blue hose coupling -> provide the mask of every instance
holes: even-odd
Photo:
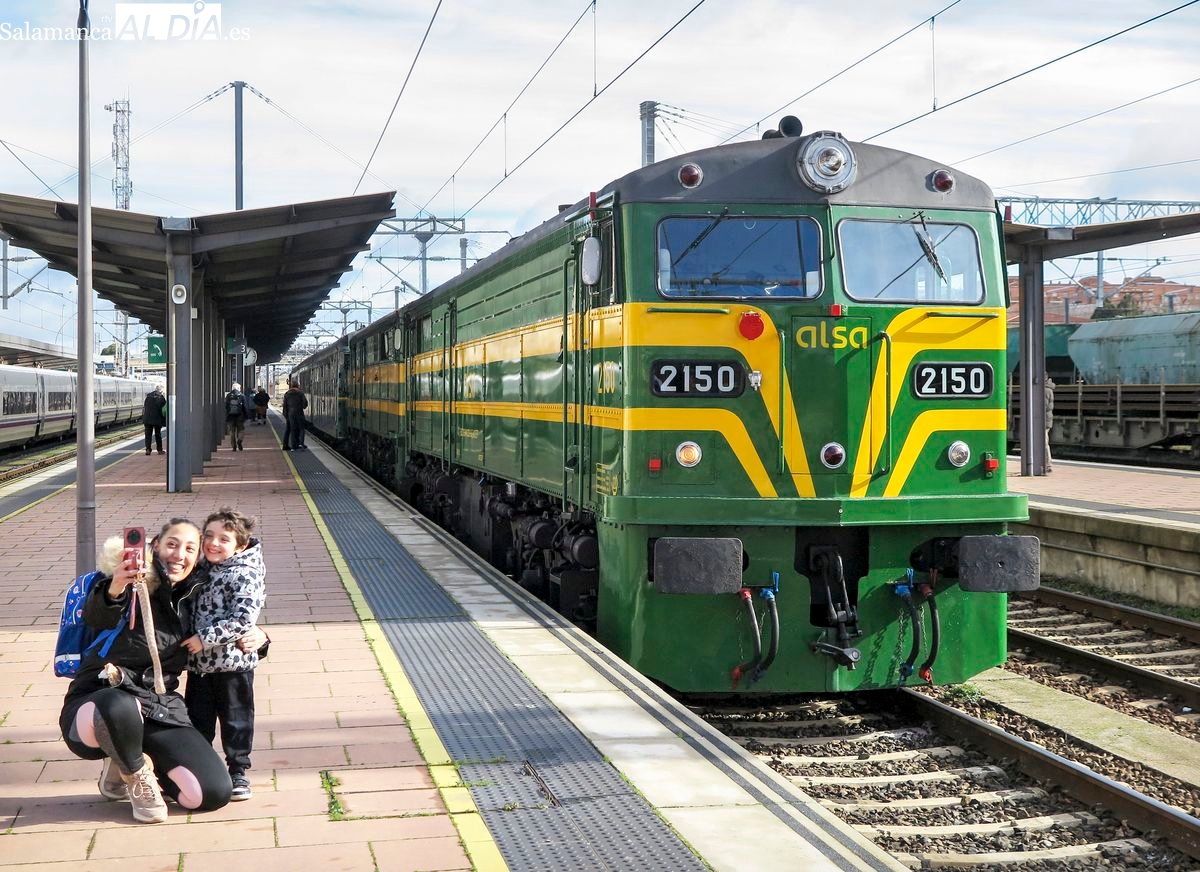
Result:
[[[905,683],[910,676],[914,673],[915,669],[914,665],[909,663],[902,663],[899,669],[899,672],[901,683]]]
[[[897,583],[894,587],[894,591],[900,598],[911,598],[912,590],[909,584],[905,583]]]
[[[760,596],[765,600],[769,602],[775,600],[775,591],[770,588],[760,588]]]

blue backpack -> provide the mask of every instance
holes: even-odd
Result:
[[[83,608],[93,584],[97,579],[107,577],[98,570],[76,577],[65,593],[54,657],[54,672],[56,676],[72,678],[77,674],[84,654],[98,648],[100,656],[106,656],[114,640],[118,636],[126,622],[122,620],[116,627],[105,630],[97,630],[87,625],[83,619]]]

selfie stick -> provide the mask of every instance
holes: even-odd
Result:
[[[152,663],[154,678],[154,691],[158,694],[165,694],[166,691],[152,612],[149,590],[144,577],[144,571],[139,568],[138,577],[134,584],[138,603],[143,621],[143,630]]]

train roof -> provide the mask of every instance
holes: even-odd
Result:
[[[601,202],[613,195],[618,203],[742,203],[879,206],[918,209],[950,209],[994,212],[997,206],[991,189],[982,181],[929,158],[866,143],[849,142],[858,163],[856,179],[841,192],[823,195],[803,183],[796,161],[802,148],[814,139],[831,133],[821,131],[803,137],[784,137],[726,144],[680,155],[637,169],[606,185],[596,195]],[[440,300],[479,273],[564,228],[566,223],[588,211],[588,197],[512,240],[468,270],[448,280],[432,292],[402,308],[419,307],[425,302]],[[704,180],[694,188],[684,188],[678,180],[679,169],[689,163],[702,167]],[[933,189],[932,174],[941,169],[951,170],[955,184],[946,194]]]
[[[839,136],[823,130],[806,136],[766,139],[717,146],[673,157],[638,169],[609,184],[600,196],[613,192],[621,202],[698,202],[849,205],[995,211],[995,198],[989,187],[978,179],[953,170],[946,164],[913,154],[864,143],[848,142],[858,164],[855,179],[840,192],[827,194],[816,191],[803,182],[798,166],[800,155],[807,144],[822,136]],[[679,169],[689,163],[702,168],[703,180],[694,188],[685,188],[678,179]],[[932,176],[937,170],[951,170],[955,183],[951,191],[943,193],[933,187]]]

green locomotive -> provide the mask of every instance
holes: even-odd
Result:
[[[1037,586],[1037,540],[1006,535],[1006,524],[1027,518],[1026,497],[1005,491],[1005,273],[994,196],[982,182],[915,155],[847,140],[832,131],[795,136],[799,123],[786,118],[778,134],[687,154],[636,170],[527,233],[453,280],[303,362],[295,373],[318,411],[313,424],[359,465],[521,583],[585,626],[637,670],[680,692],[826,692],[891,687],[910,679],[957,683],[1006,659],[1006,592]]]

